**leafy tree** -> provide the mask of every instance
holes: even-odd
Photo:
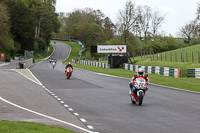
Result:
[[[115,33],[116,27],[112,22],[110,19],[111,18],[106,17],[103,21],[103,27],[106,38],[106,40],[112,39],[113,38]]]
[[[7,7],[5,4],[1,3],[0,4],[0,50],[3,51],[7,52],[8,53],[12,50],[14,50],[14,43],[11,37],[10,36],[10,24],[9,19],[10,19]]]
[[[11,26],[11,33],[13,37],[15,42],[19,43],[21,45],[20,48],[21,48],[20,51],[23,52],[25,51],[23,50],[33,50],[34,48],[34,34],[35,30],[34,26],[36,25],[36,22],[33,16],[33,14],[30,10],[23,2],[19,2],[12,0],[6,2],[7,6],[8,5],[11,16],[10,18]]]
[[[98,24],[93,23],[91,24],[86,22],[82,24],[77,27],[77,34],[74,34],[77,36],[78,40],[82,41],[85,45],[87,47],[94,45],[100,44],[105,42],[105,38],[104,33],[102,29]]]
[[[133,26],[137,20],[137,10],[135,6],[132,2],[131,0],[130,0],[126,2],[125,8],[124,10],[120,10],[119,12],[118,23],[118,27],[119,31],[122,35],[123,32],[124,41],[125,46],[127,43],[127,39],[133,27]]]
[[[193,21],[191,22],[190,22],[184,26],[182,26],[182,29],[181,27],[179,35],[184,38],[185,38],[185,42],[188,43],[190,43],[191,40],[194,39],[198,37],[199,27],[197,23],[197,21]]]
[[[171,50],[179,48],[179,47],[178,43],[176,39],[170,36],[171,37],[164,36],[166,37],[162,37],[158,39],[156,39],[152,42],[152,46],[154,53],[157,53]]]
[[[56,0],[7,0],[3,0],[5,3],[9,8],[8,9],[10,13],[11,33],[15,42],[15,47],[20,48],[20,52],[23,53],[25,49],[26,50],[36,50],[38,49],[45,50],[46,46],[48,46],[51,38],[52,36],[52,32],[57,32],[60,26],[60,22],[58,20],[58,16],[55,12],[55,7]]]

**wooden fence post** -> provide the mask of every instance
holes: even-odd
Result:
[[[186,62],[188,62],[188,55],[186,51]]]
[[[170,51],[170,60],[172,63],[172,53]]]
[[[181,62],[183,62],[182,51],[181,53]]]
[[[200,64],[200,53],[198,51],[198,61]]]
[[[194,63],[194,55],[192,51],[192,63]]]
[[[153,52],[153,62],[154,60],[154,50]]]
[[[175,62],[177,62],[177,53],[175,51]]]
[[[157,62],[158,60],[158,53],[157,55]]]

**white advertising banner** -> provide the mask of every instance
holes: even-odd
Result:
[[[126,51],[126,45],[98,45],[97,48],[97,53],[126,53],[127,49]]]

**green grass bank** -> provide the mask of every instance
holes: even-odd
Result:
[[[75,132],[58,127],[45,125],[43,124],[27,122],[21,122],[5,121],[0,121],[0,133],[75,133]]]

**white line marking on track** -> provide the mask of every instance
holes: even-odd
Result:
[[[23,110],[30,112],[39,116],[41,116],[55,121],[68,125],[76,128],[86,132],[89,133],[95,133],[95,132],[85,129],[74,124],[61,120],[47,115],[40,113],[37,112],[29,109],[27,108],[25,108],[16,104],[13,103],[1,97],[0,96],[0,100],[4,101],[4,102],[14,106]]]
[[[60,101],[60,103],[64,104],[64,101]]]
[[[30,70],[31,69],[27,69],[30,73],[37,81],[39,84],[39,85],[43,85],[33,74]]]
[[[64,107],[70,107],[66,104],[64,104]]]
[[[59,97],[55,95],[54,97],[57,98]]]
[[[80,118],[80,119],[83,123],[87,122],[84,118]]]
[[[74,113],[75,116],[79,116],[79,114],[78,113]]]
[[[11,70],[16,72],[20,74],[26,78],[39,85],[43,85],[39,82],[37,82],[28,77],[22,73],[14,69],[11,69]]]
[[[58,98],[56,99],[59,101],[62,99]]]
[[[73,109],[72,108],[68,108],[69,111],[73,111]]]
[[[91,125],[88,125],[86,126],[90,129],[94,129]]]

